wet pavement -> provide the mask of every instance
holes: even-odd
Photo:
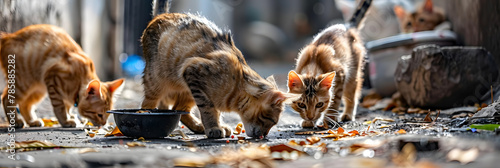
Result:
[[[65,128],[53,127],[17,129],[15,133],[15,141],[35,140],[51,142],[58,147],[32,151],[16,151],[16,160],[10,160],[9,153],[4,150],[0,151],[0,167],[161,167],[184,166],[193,167],[263,167],[267,166],[280,167],[496,167],[500,162],[500,138],[495,131],[476,129],[470,129],[468,114],[477,112],[477,108],[469,107],[441,111],[439,115],[434,110],[430,115],[432,122],[423,121],[427,113],[400,114],[387,111],[359,108],[356,122],[339,123],[346,132],[357,130],[359,135],[337,138],[325,138],[329,135],[335,135],[316,129],[302,129],[300,116],[287,107],[279,122],[265,139],[252,139],[243,134],[221,139],[206,139],[204,135],[194,134],[180,124],[171,136],[159,139],[139,139],[120,136],[105,137],[101,135],[90,136],[81,128]],[[300,142],[311,136],[322,137],[317,144],[300,146],[301,156],[290,159],[285,158],[282,152],[282,158],[274,159],[272,155],[245,154],[245,148],[250,151],[262,148],[269,150],[269,146],[288,144],[292,141]],[[116,104],[116,108],[138,108],[142,99],[142,85],[129,79]],[[280,70],[272,71],[261,68],[260,74],[266,76],[271,72],[277,72],[276,78],[281,89],[285,89],[286,74],[291,67],[283,65]],[[38,116],[42,118],[53,117],[50,106],[47,99],[38,106]],[[4,126],[0,128],[0,146],[6,146],[10,138],[3,117],[4,113],[0,112],[2,118],[0,122]],[[223,113],[223,121],[233,129],[240,121],[239,115],[232,113]],[[315,135],[297,135],[305,131],[314,131]],[[130,147],[131,142],[141,147]],[[324,148],[317,148],[319,144],[325,144]],[[238,140],[238,136],[243,136],[245,140]],[[185,133],[186,137],[181,136],[180,132]],[[338,128],[333,128],[333,132],[337,132]],[[112,115],[109,122],[113,123]]]

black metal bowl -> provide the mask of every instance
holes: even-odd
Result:
[[[112,110],[107,112],[114,114],[115,123],[121,132],[126,136],[133,137],[156,138],[162,138],[168,136],[176,127],[179,121],[182,114],[188,114],[189,112],[171,110],[151,109],[121,109],[117,110]]]

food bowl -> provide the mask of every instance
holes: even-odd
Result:
[[[181,115],[190,113],[188,112],[171,110],[151,109],[120,109],[118,110],[112,110],[107,112],[113,114],[115,122],[118,128],[125,136],[132,137],[157,138],[162,138],[167,136],[175,129],[178,124],[180,120]]]
[[[449,46],[457,44],[457,37],[454,32],[447,30],[436,30],[434,31],[426,31],[407,34],[402,34],[368,42],[365,45],[368,52],[367,54],[369,58],[369,78],[372,86],[379,95],[389,97],[396,91],[396,87],[394,78],[394,74],[399,60],[402,56],[411,54],[414,48],[421,45],[434,44],[440,46]]]

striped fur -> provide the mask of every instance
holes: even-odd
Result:
[[[289,76],[288,85],[290,93],[301,94],[300,98],[292,102],[292,108],[299,113],[304,120],[302,124],[303,127],[313,127],[317,120],[321,118],[324,112],[326,111],[324,123],[325,128],[328,128],[328,117],[337,121],[339,114],[341,99],[345,105],[344,112],[340,118],[341,121],[354,120],[356,109],[360,95],[362,86],[365,49],[356,29],[357,28],[346,29],[345,25],[334,25],[321,32],[314,38],[313,42],[305,47],[299,54],[295,71],[290,71]]]
[[[441,8],[433,7],[433,3],[432,0],[426,0],[425,3],[414,12],[408,12],[404,10],[401,6],[395,6],[394,11],[399,20],[400,26],[400,31],[404,33],[408,33],[433,30],[440,24],[445,21],[445,14]]]
[[[249,136],[258,137],[267,135],[270,128],[276,124],[283,109],[284,94],[277,89],[273,79],[269,81],[262,78],[248,66],[240,51],[235,46],[230,34],[222,31],[211,22],[200,16],[189,14],[169,13],[156,16],[144,31],[142,38],[142,42],[146,65],[143,80],[145,98],[142,104],[142,108],[156,108],[189,111],[195,106],[200,110],[201,122],[191,114],[181,116],[181,121],[190,129],[196,133],[204,133],[210,138],[220,138],[229,136],[231,130],[220,123],[220,112],[236,112],[240,115]]]
[[[123,78],[112,82],[100,82],[96,74],[92,60],[88,58],[78,44],[63,30],[57,27],[49,25],[33,25],[24,28],[14,33],[3,35],[0,41],[0,50],[2,71],[7,75],[12,74],[7,71],[14,68],[9,66],[9,55],[15,55],[15,95],[15,104],[9,103],[8,93],[9,85],[3,90],[2,99],[4,109],[6,113],[14,109],[6,107],[19,105],[19,111],[23,117],[25,122],[31,127],[42,126],[43,122],[32,113],[32,106],[38,103],[48,93],[55,115],[63,127],[73,127],[77,124],[68,113],[70,108],[77,102],[80,115],[90,120],[93,124],[98,126],[105,124],[108,116],[107,112],[112,106],[112,94],[123,82]],[[16,127],[23,127],[24,123],[21,119],[16,116]]]

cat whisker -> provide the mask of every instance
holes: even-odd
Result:
[[[341,111],[334,109],[325,109],[328,111],[333,111],[339,113],[341,113]],[[331,114],[325,114],[328,115],[333,115]]]
[[[325,120],[332,124],[332,125],[340,127],[340,123],[339,125],[338,122],[334,120],[329,117],[325,117]]]

